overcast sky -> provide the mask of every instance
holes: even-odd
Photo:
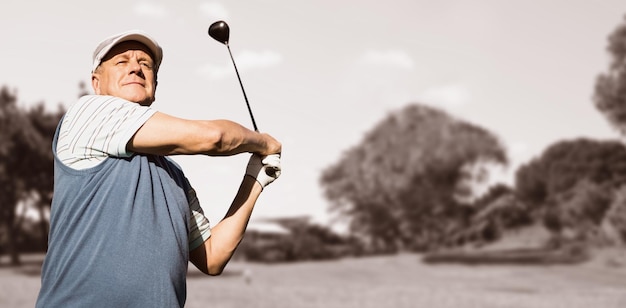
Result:
[[[339,160],[344,152],[361,141],[362,135],[393,111],[413,102],[430,104],[493,132],[504,142],[513,164],[506,172],[495,176],[511,184],[514,168],[536,156],[555,141],[583,137],[602,139],[618,137],[591,101],[596,76],[608,68],[607,36],[621,23],[626,12],[624,0],[585,1],[581,0],[369,1],[290,1],[286,0],[228,1],[58,1],[4,0],[0,6],[0,84],[17,90],[20,104],[27,105],[44,101],[51,109],[61,104],[67,107],[77,99],[79,81],[89,83],[92,52],[99,41],[112,34],[131,29],[143,29],[156,38],[165,50],[154,108],[176,116],[195,119],[227,118],[252,127],[227,49],[207,35],[208,25],[222,18],[231,26],[230,45],[260,130],[272,134],[283,142],[283,176],[263,192],[252,220],[278,216],[311,215],[316,221],[327,222],[327,202],[323,199],[319,185],[320,171]],[[203,207],[213,224],[223,217],[244,173],[247,155],[229,158],[177,157],[197,192]]]

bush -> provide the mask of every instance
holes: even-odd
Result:
[[[293,224],[287,223],[285,227],[289,228],[291,232],[286,234],[278,233],[268,233],[256,231],[248,231],[244,239],[238,248],[236,257],[252,261],[269,263],[302,261],[313,260],[326,260],[335,259],[348,256],[354,256],[361,255],[363,251],[362,246],[355,238],[340,235],[327,228],[317,225],[307,224]]]

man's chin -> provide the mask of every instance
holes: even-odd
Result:
[[[154,100],[144,100],[146,101],[136,102],[139,104],[143,106],[150,107]]]
[[[153,103],[154,99],[155,98],[147,96],[141,95],[136,96],[134,95],[128,95],[130,96],[120,97],[132,102],[137,103],[143,106],[149,106]]]
[[[149,106],[153,103],[154,99],[150,98],[145,98],[147,99],[139,100],[135,100],[134,102],[139,104],[143,106]]]

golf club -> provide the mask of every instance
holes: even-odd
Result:
[[[236,72],[237,77],[242,90],[247,107],[251,118],[254,129],[257,133],[259,131],[255,120],[249,103],[236,65],[229,45],[229,38],[230,30],[228,24],[225,22],[220,20],[211,24],[208,30],[208,34],[214,39],[222,44],[226,45],[231,59]],[[267,175],[274,176],[277,170],[269,167],[266,171]]]
[[[229,34],[230,32],[228,24],[225,22],[220,20],[211,24],[208,30],[208,34],[214,39],[223,44],[227,47],[229,54],[236,72],[237,77],[242,90],[247,107],[253,124],[254,130],[258,132],[258,129],[244,88],[236,65],[229,45]]]

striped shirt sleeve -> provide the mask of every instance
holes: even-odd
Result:
[[[126,145],[139,128],[157,111],[153,109],[112,96],[86,95],[68,109],[62,123],[56,151],[58,156],[64,164],[76,169],[83,169],[95,166],[110,156],[119,157],[130,157],[133,153],[127,150]]]
[[[210,224],[203,211],[200,205],[198,200],[194,189],[190,188],[188,192],[189,205],[191,213],[190,225],[189,230],[189,249],[190,251],[201,246],[211,235]]]

